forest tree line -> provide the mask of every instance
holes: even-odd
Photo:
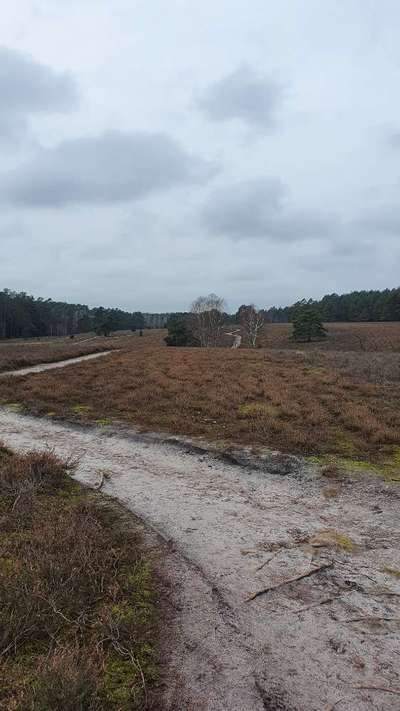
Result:
[[[52,336],[65,336],[94,331],[106,335],[117,330],[125,330],[140,329],[144,327],[143,315],[139,312],[127,312],[120,309],[99,307],[90,309],[87,305],[57,302],[50,299],[36,298],[23,292],[14,292],[5,288],[0,294],[0,338],[21,338]]]
[[[36,337],[51,336],[65,336],[94,331],[105,334],[118,330],[142,329],[146,326],[142,312],[128,312],[120,309],[100,307],[90,308],[86,305],[54,301],[50,299],[36,298],[24,292],[15,292],[5,288],[0,294],[0,338]],[[324,322],[379,321],[400,321],[400,287],[392,289],[363,291],[355,291],[344,295],[332,294],[326,295],[320,300],[303,300],[287,307],[273,307],[261,310],[265,322],[276,323],[293,322],[298,311],[305,305],[312,306]],[[240,308],[235,314],[224,314],[226,324],[237,324],[240,319]]]
[[[313,306],[324,322],[357,322],[400,321],[400,287],[392,289],[361,291],[354,291],[350,293],[339,295],[335,293],[324,296],[321,300],[304,300],[287,307],[273,307],[266,310],[266,321],[276,323],[292,322],[299,308],[306,304]]]
[[[260,308],[265,323],[293,323],[298,313],[305,306],[312,307],[323,322],[363,322],[400,321],[400,287],[392,289],[363,291],[356,291],[346,294],[339,295],[335,293],[326,295],[320,300],[304,299],[286,307],[278,307]],[[235,313],[224,313],[224,320],[226,324],[238,324],[241,320],[241,311],[246,305],[242,305]],[[178,318],[188,315],[189,311],[169,315],[173,318]]]

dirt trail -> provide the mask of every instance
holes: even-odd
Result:
[[[400,709],[399,661],[400,580],[383,568],[400,569],[399,490],[395,484],[371,477],[334,484],[305,468],[288,477],[231,465],[206,454],[187,451],[171,443],[105,428],[79,428],[21,415],[2,409],[0,413],[0,440],[18,450],[51,448],[62,456],[79,457],[78,479],[94,487],[103,479],[103,491],[117,499],[168,539],[178,561],[169,571],[178,614],[174,643],[169,640],[168,660],[170,678],[167,708],[179,711],[273,711],[281,709],[304,711],[392,711]],[[329,563],[333,566],[246,601],[254,593]]]
[[[15,376],[24,376],[33,373],[43,372],[43,371],[65,367],[71,364],[75,364],[85,360],[89,360],[105,356],[116,351],[107,350],[105,351],[97,352],[95,353],[66,359],[49,363],[44,363],[8,371],[1,372],[0,377]]]

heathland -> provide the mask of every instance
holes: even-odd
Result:
[[[398,698],[398,587],[399,571],[397,509],[400,474],[400,323],[327,324],[327,338],[307,344],[290,341],[290,325],[266,324],[257,348],[166,347],[164,331],[153,330],[102,337],[0,343],[0,413],[4,443],[23,454],[2,451],[0,463],[0,500],[2,527],[0,542],[1,628],[4,632],[0,669],[0,707],[28,711],[163,708],[166,694],[170,708],[227,708],[333,708],[344,700],[359,707],[395,711]],[[23,366],[106,350],[108,355],[30,374],[7,374],[13,367],[12,349],[24,353]],[[68,477],[69,458],[75,457],[78,480],[119,500],[147,524],[141,524],[96,492],[88,493]],[[254,467],[232,466],[243,446]],[[146,545],[148,524],[162,535]],[[161,432],[174,437],[141,436],[137,431]],[[186,435],[202,448],[176,442]],[[27,411],[42,418],[20,416]]]
[[[50,417],[103,424],[121,420],[138,428],[205,438],[228,446],[233,443],[267,447],[294,454],[336,456],[352,460],[370,460],[390,468],[398,464],[400,440],[400,323],[327,324],[328,337],[321,342],[295,344],[289,340],[290,326],[286,324],[270,324],[265,327],[258,348],[233,350],[225,348],[166,348],[164,342],[165,331],[144,331],[143,338],[137,333],[107,339],[99,338],[80,344],[52,341],[37,345],[32,341],[17,346],[0,344],[0,367],[9,368],[14,362],[10,353],[14,347],[24,353],[24,364],[67,357],[71,355],[114,347],[117,351],[96,361],[78,363],[59,371],[52,371],[16,378],[1,377],[0,384],[0,403]]]
[[[122,509],[106,501],[99,493],[89,492],[69,477],[75,464],[63,461],[49,453],[33,452],[19,456],[0,446],[0,507],[1,525],[0,548],[0,708],[23,711],[88,710],[96,711],[152,708],[153,688],[156,675],[156,659],[154,651],[156,616],[154,603],[155,591],[152,572],[145,557],[140,527],[133,517],[127,518]]]

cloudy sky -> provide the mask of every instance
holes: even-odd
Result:
[[[246,301],[265,306],[290,303],[299,298],[357,289],[394,287],[400,284],[400,3],[394,0],[116,0],[12,0],[2,3],[0,31],[0,286],[73,302],[155,311],[184,310],[197,295],[214,291],[225,297],[231,310]]]

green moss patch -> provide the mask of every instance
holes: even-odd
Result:
[[[400,482],[400,469],[397,463],[397,452],[394,460],[392,456],[385,457],[382,463],[373,463],[367,460],[355,459],[348,457],[329,455],[311,456],[306,459],[311,463],[320,466],[334,466],[343,472],[350,474],[355,473],[364,474],[370,473],[388,480],[386,481]]]
[[[17,412],[21,411],[23,409],[23,405],[20,403],[5,403],[5,407],[12,411]]]
[[[332,529],[320,531],[313,535],[309,540],[310,544],[315,547],[320,547],[337,548],[342,549],[348,552],[352,552],[357,548],[357,544],[349,537],[343,533]]]
[[[338,454],[347,457],[352,457],[356,453],[356,449],[353,441],[350,435],[346,432],[342,430],[337,429],[335,433],[334,440],[334,447]]]
[[[265,402],[248,402],[240,405],[238,409],[239,412],[242,416],[247,417],[267,416],[270,417],[279,417],[281,411],[277,407]]]
[[[382,572],[384,572],[398,579],[400,579],[400,570],[386,565],[382,568]]]
[[[92,409],[91,406],[87,405],[80,404],[76,404],[76,405],[71,406],[71,409],[74,413],[79,414],[85,414],[89,413]]]

